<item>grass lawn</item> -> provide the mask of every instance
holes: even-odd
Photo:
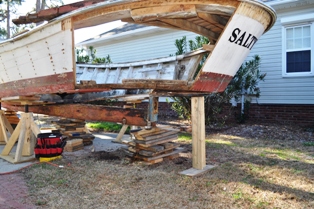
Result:
[[[53,163],[65,166],[61,168],[46,164],[36,165],[22,171],[31,192],[30,199],[40,208],[163,208],[284,208],[314,208],[314,154],[313,133],[276,126],[242,125],[227,130],[210,133],[206,136],[206,163],[217,167],[198,177],[192,178],[177,174],[192,167],[192,155],[191,136],[186,133],[180,133],[178,143],[187,150],[174,160],[165,160],[161,163],[150,166],[145,166],[138,162],[131,162],[123,158],[115,160],[102,160],[97,153],[92,153],[71,159],[66,157]]]

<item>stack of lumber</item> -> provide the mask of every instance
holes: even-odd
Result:
[[[67,152],[73,152],[84,149],[84,147],[83,140],[81,139],[70,139],[72,140],[68,140],[65,147],[64,146],[64,151]]]
[[[53,122],[55,123],[62,134],[62,135],[66,136],[68,140],[77,139],[82,139],[84,146],[90,145],[93,143],[93,139],[95,138],[85,127],[86,124],[85,121],[81,120],[71,119],[62,119]]]
[[[172,159],[179,156],[179,153],[183,151],[180,149],[178,144],[172,142],[173,140],[177,140],[178,136],[177,133],[180,131],[171,129],[163,129],[155,127],[150,130],[142,130],[135,132],[131,133],[136,140],[130,142],[128,149],[126,152],[128,156],[129,156],[135,160],[139,160],[143,161],[147,164],[153,164],[157,163],[162,162],[164,158],[168,158]]]
[[[15,111],[11,111],[7,110],[5,112],[5,116],[8,120],[10,124],[15,124],[15,125],[19,123],[20,120],[17,115]]]

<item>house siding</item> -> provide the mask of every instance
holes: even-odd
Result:
[[[314,77],[282,77],[282,29],[281,18],[301,14],[314,12],[314,2],[310,1],[298,0],[300,1],[277,6],[282,8],[276,8],[278,17],[277,21],[270,31],[263,35],[253,48],[248,58],[249,61],[254,55],[259,55],[261,59],[261,65],[260,69],[263,73],[267,73],[264,82],[260,82],[259,86],[261,90],[261,94],[260,98],[254,98],[249,109],[249,121],[263,123],[277,123],[298,125],[305,126],[312,126],[314,123]],[[124,62],[149,59],[166,56],[176,53],[175,40],[187,35],[187,40],[193,40],[196,34],[183,31],[167,30],[155,32],[153,29],[151,34],[138,34],[116,41],[104,42],[100,45],[94,45],[97,50],[97,56],[102,57],[110,55],[113,62]],[[177,117],[176,113],[170,109],[170,104],[162,102],[159,105],[159,118]],[[241,105],[240,104],[235,108],[238,114]],[[139,106],[146,108],[147,103],[144,103]]]
[[[188,40],[194,40],[197,34],[183,31],[171,30],[164,30],[153,33],[141,35],[132,36],[114,41],[106,42],[99,45],[93,45],[96,50],[96,57],[106,57],[109,53],[111,60],[115,63],[137,61],[151,59],[159,57],[166,57],[170,55],[170,54],[174,55],[178,49],[175,46],[175,40],[186,36]]]
[[[287,16],[295,14],[300,14],[304,13],[304,9],[297,12],[285,12],[281,13],[278,10],[278,17],[277,21],[271,30],[262,36],[253,48],[249,56],[249,58],[256,54],[260,56],[261,60],[261,65],[260,69],[262,73],[266,73],[265,82],[260,82],[259,86],[261,90],[261,97],[252,101],[261,104],[314,104],[314,76],[298,77],[282,77],[282,30],[281,17]],[[308,8],[305,12],[314,12],[314,8],[310,10]],[[296,10],[298,8],[289,8],[292,10]]]

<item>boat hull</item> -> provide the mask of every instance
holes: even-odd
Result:
[[[276,17],[274,11],[263,4],[253,0],[231,0],[227,1],[207,0],[188,0],[150,1],[130,0],[128,1],[106,1],[87,6],[56,18],[47,24],[0,44],[0,98],[21,95],[33,95],[61,93],[72,93],[78,91],[96,91],[112,89],[152,89],[156,91],[199,92],[207,93],[212,92],[223,92],[260,36],[274,24]],[[119,19],[132,23],[179,29],[194,32],[209,38],[212,48],[206,61],[201,70],[197,73],[198,63],[193,65],[185,77],[179,78],[176,68],[167,72],[169,76],[162,78],[157,73],[165,69],[157,70],[156,75],[146,76],[150,73],[129,74],[130,70],[123,75],[118,68],[114,78],[110,78],[110,74],[105,71],[93,77],[86,79],[87,83],[81,79],[81,83],[77,83],[74,43],[74,29],[91,26]],[[111,82],[99,83],[99,80],[111,80]],[[46,16],[52,16],[49,9]],[[103,79],[98,76],[109,76]],[[45,14],[44,10],[41,15]]]

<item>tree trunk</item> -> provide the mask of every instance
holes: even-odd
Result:
[[[45,9],[46,1],[44,0],[36,0],[36,11],[37,13],[42,10]],[[36,23],[37,26],[41,24],[43,22],[38,22],[40,23]]]
[[[46,5],[46,0],[42,0],[41,7],[40,11],[41,10],[44,10]]]
[[[6,12],[7,24],[7,39],[11,38],[10,37],[11,32],[10,31],[10,2],[12,2],[8,0],[7,3],[7,12],[6,10],[7,14]]]

